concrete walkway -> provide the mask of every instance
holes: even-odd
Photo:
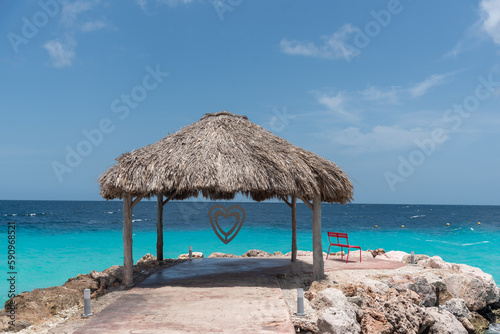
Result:
[[[289,258],[232,258],[194,259],[155,273],[140,284],[128,291],[113,304],[108,307],[74,333],[80,334],[123,333],[173,333],[294,333],[294,329],[289,311],[276,279],[277,273],[303,273],[312,272],[312,257],[300,257],[297,262],[291,263]],[[325,271],[352,269],[394,269],[404,265],[400,263],[373,259],[363,259],[362,263],[351,261],[347,264],[339,259],[331,258],[325,261]]]

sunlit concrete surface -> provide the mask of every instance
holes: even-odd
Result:
[[[299,257],[296,263],[291,263],[289,258],[232,258],[194,259],[155,273],[128,292],[74,333],[213,333],[295,333],[290,314],[276,279],[277,273],[312,273],[312,257]],[[349,269],[395,269],[405,264],[375,259],[365,259],[360,263],[352,259],[347,263],[339,258],[331,257],[325,261],[325,271]]]

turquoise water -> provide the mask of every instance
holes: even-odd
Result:
[[[7,225],[9,221],[16,223],[16,292],[63,284],[68,278],[95,270],[99,271],[123,261],[121,202],[0,201],[0,253],[7,257]],[[498,284],[500,277],[500,206],[427,206],[369,205],[322,205],[323,248],[326,252],[328,245],[326,231],[349,232],[350,243],[373,249],[397,250],[441,256],[445,261],[476,266],[493,275]],[[219,240],[211,228],[208,217],[208,210],[214,203],[170,203],[165,206],[164,239],[164,256],[175,258],[181,253],[187,253],[190,246],[206,255],[216,251],[240,255],[250,249],[261,249],[269,252],[280,251],[284,253],[290,251],[291,235],[289,207],[281,203],[238,203],[246,212],[246,219],[241,230],[234,240],[226,245]],[[156,203],[145,201],[134,208],[134,262],[147,253],[156,254]],[[311,210],[301,203],[298,208],[298,249],[312,250],[311,225]],[[0,286],[0,299],[2,303],[7,299],[7,280],[2,278]],[[6,261],[1,261],[0,270],[7,277]],[[221,203],[227,207],[237,203]]]

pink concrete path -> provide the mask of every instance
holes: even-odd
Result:
[[[75,333],[79,334],[124,333],[136,334],[143,333],[153,334],[160,333],[294,333],[294,329],[289,311],[276,278],[277,273],[303,273],[312,272],[312,257],[300,257],[297,262],[291,263],[289,258],[232,258],[194,259],[155,273],[136,287],[128,291],[113,304],[91,319]],[[363,263],[351,261],[347,264],[339,259],[329,258],[325,263],[325,271],[352,269],[394,269],[404,265],[400,263],[373,259],[363,259]]]

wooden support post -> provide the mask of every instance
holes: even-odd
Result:
[[[124,219],[123,226],[123,237],[124,259],[124,269],[123,284],[128,285],[133,284],[133,263],[132,242],[133,244],[132,235],[132,195],[129,193],[125,193],[123,199],[123,215]]]
[[[324,278],[324,267],[322,246],[321,223],[321,194],[314,195],[313,202],[312,224],[313,244],[313,281],[318,281]]]
[[[295,263],[297,256],[297,222],[296,207],[297,199],[295,195],[292,195],[291,199],[292,217],[292,234],[291,257],[291,261]]]
[[[157,250],[157,261],[162,261],[163,259],[163,204],[163,195],[157,195],[157,242],[156,246]]]

